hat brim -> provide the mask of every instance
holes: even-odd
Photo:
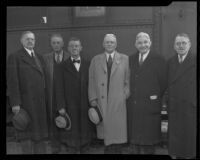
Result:
[[[66,127],[59,127],[59,125],[57,125],[57,119],[56,121],[57,116],[55,119],[56,126],[59,128],[62,128],[66,130],[70,130],[71,128],[71,120],[68,114],[67,113],[63,115],[60,115],[57,117],[61,116],[65,119],[66,123]]]
[[[98,107],[97,105],[96,107],[92,107],[88,110],[88,114],[90,121],[97,125],[101,122],[102,122],[103,118],[102,120],[102,116]]]

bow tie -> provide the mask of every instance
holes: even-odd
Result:
[[[74,58],[72,62],[75,63],[80,63],[80,60],[76,60]]]

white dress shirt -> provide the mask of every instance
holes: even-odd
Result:
[[[107,60],[108,63],[109,55],[111,55],[112,61],[113,61],[115,53],[115,52],[114,50],[111,54],[106,52],[105,52]]]
[[[182,56],[182,62],[181,62],[181,58],[179,54],[178,56],[179,63],[181,63],[184,61],[188,53]]]
[[[80,63],[73,63],[78,72],[79,72],[81,62],[81,58],[80,57],[74,60],[80,60]],[[71,57],[72,63],[73,61],[73,59],[75,58]]]
[[[34,52],[34,50],[30,50],[24,47],[24,48],[32,58],[31,51],[35,57]]]
[[[57,57],[59,57],[59,62],[61,62],[63,58],[63,51],[60,52],[62,53],[57,54],[59,53],[55,53],[55,60],[57,63]]]
[[[148,55],[150,51],[151,50],[147,51],[144,55],[143,53],[143,61],[141,62],[144,62]],[[139,53],[139,60],[140,62],[141,54],[141,53]]]

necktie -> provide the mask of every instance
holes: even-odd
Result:
[[[34,58],[34,54],[35,53],[31,52],[31,57]]]
[[[75,63],[80,63],[80,60],[76,60],[74,58],[72,62]]]
[[[60,63],[60,56],[58,54],[57,57],[56,62],[59,63]]]
[[[109,55],[108,62],[108,67],[111,67],[112,65],[112,59],[111,55]]]
[[[112,58],[110,54],[108,59],[107,66],[108,75],[107,82],[107,94],[108,96],[109,89],[110,77],[112,65]]]
[[[143,54],[141,54],[139,62],[139,65],[142,65],[143,63]]]
[[[183,57],[181,56],[179,56],[179,63],[181,64],[183,61]]]

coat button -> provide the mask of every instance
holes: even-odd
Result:
[[[102,86],[104,86],[104,83],[102,83]]]
[[[103,99],[104,99],[104,96],[100,97]]]
[[[138,75],[135,75],[136,78],[138,78]]]

